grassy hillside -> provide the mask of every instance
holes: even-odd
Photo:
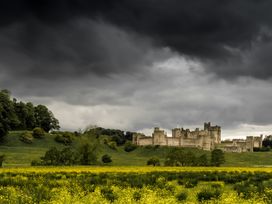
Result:
[[[45,138],[39,139],[34,138],[32,144],[26,144],[19,140],[19,138],[23,131],[14,131],[9,133],[9,134],[5,139],[0,145],[0,154],[6,154],[6,159],[3,166],[29,166],[31,161],[39,159],[48,149],[52,147],[56,147],[59,149],[66,147],[66,146],[54,141],[55,135],[47,134]],[[140,147],[135,150],[131,152],[125,152],[123,146],[118,147],[116,151],[103,144],[103,140],[107,137],[105,136],[101,137],[98,141],[95,136],[89,135],[85,135],[75,139],[72,145],[77,145],[86,140],[96,144],[98,148],[98,155],[100,159],[103,154],[109,154],[112,158],[113,162],[110,164],[117,166],[145,166],[148,159],[155,156],[161,159],[162,164],[167,153],[172,149],[169,147]],[[272,166],[272,152],[249,152],[245,153],[225,153],[226,161],[225,166]],[[209,154],[211,153],[206,151],[195,149],[188,149],[188,151],[193,151],[197,156],[204,153]]]

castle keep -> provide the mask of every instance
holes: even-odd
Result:
[[[197,127],[193,132],[188,129],[176,128],[172,130],[172,137],[168,137],[164,130],[162,130],[155,126],[152,136],[146,136],[142,134],[137,133],[133,135],[133,143],[137,145],[160,145],[171,146],[190,147],[194,147],[199,148],[205,150],[211,150],[215,148],[215,145],[221,143],[221,128],[218,126],[211,126],[210,122],[204,124],[204,129],[200,131]]]

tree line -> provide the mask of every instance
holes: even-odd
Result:
[[[58,120],[54,116],[52,112],[44,105],[39,105],[35,106],[30,102],[25,103],[21,101],[19,101],[15,98],[12,99],[9,90],[1,90],[0,93],[0,138],[6,135],[8,131],[15,130],[31,130],[36,127],[41,127],[44,131],[48,132],[51,130],[60,128]]]

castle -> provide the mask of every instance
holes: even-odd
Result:
[[[253,151],[253,148],[262,148],[262,136],[259,137],[249,136],[245,139],[235,139],[221,142],[221,126],[212,126],[210,122],[207,123],[204,123],[204,129],[200,131],[198,127],[193,131],[188,130],[190,129],[176,128],[172,129],[172,137],[168,137],[166,132],[158,127],[155,127],[152,136],[146,136],[140,133],[134,133],[133,136],[132,143],[140,146],[151,145],[174,146],[181,147],[190,147],[197,148],[205,150],[212,150],[216,148],[222,149],[223,151],[232,152],[240,152]]]
[[[157,127],[155,127],[152,137],[137,133],[133,135],[133,143],[137,145],[160,145],[171,146],[190,147],[194,147],[199,148],[205,150],[211,150],[215,148],[215,145],[221,143],[221,128],[218,126],[211,126],[210,122],[204,124],[204,129],[200,131],[197,127],[193,132],[188,129],[176,128],[172,130],[172,137],[168,137],[164,130],[162,130]]]

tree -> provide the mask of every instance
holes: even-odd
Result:
[[[43,128],[46,132],[50,132],[49,131],[54,129],[58,129],[60,128],[59,123],[60,122],[56,119],[51,111],[49,111],[47,107],[43,105],[39,105],[34,108],[34,109],[36,124],[36,126]]]
[[[159,158],[155,157],[150,158],[147,162],[147,165],[160,166],[160,163]]]
[[[200,166],[208,166],[209,164],[208,159],[206,154],[202,154],[201,156],[197,158],[197,165]]]
[[[112,161],[111,156],[107,155],[109,154],[104,154],[106,155],[103,155],[101,159],[103,163],[111,163]]]
[[[89,143],[85,143],[87,144],[83,144],[80,148],[79,151],[80,159],[80,163],[83,165],[92,165],[97,163],[96,146],[94,145],[90,145]]]
[[[125,144],[124,149],[126,152],[130,152],[136,149],[137,147],[138,146],[134,144],[133,145],[131,141],[127,141]]]
[[[50,149],[45,153],[44,157],[41,157],[41,161],[42,160],[44,165],[57,165],[59,164],[60,156],[60,151],[58,151],[56,147],[54,147]]]
[[[0,138],[1,138],[7,134],[9,130],[11,130],[18,126],[19,122],[19,121],[15,112],[13,103],[10,98],[10,94],[9,91],[5,90],[1,90],[0,93]]]
[[[26,128],[29,130],[31,130],[36,127],[35,111],[34,108],[33,104],[31,102],[27,102],[29,103],[26,103],[27,114],[26,119]]]
[[[185,159],[185,152],[183,150],[179,148],[176,148],[172,150],[167,154],[165,162],[166,167],[167,166],[184,166],[186,162]]]
[[[225,162],[224,153],[221,149],[214,149],[211,153],[211,165],[219,167],[219,166]]]

